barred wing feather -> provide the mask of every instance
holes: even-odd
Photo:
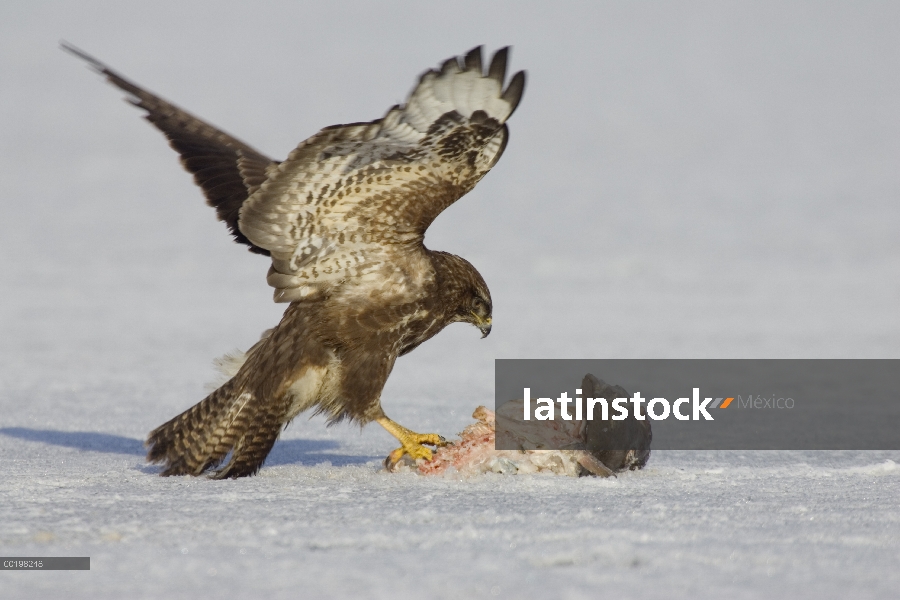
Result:
[[[267,281],[276,288],[275,301],[288,302],[316,298],[347,281],[384,281],[394,268],[398,254],[420,250],[426,228],[442,211],[470,190],[492,168],[504,150],[508,134],[505,122],[519,103],[524,87],[524,72],[517,73],[503,90],[508,48],[496,52],[486,74],[482,70],[480,46],[467,54],[461,62],[455,57],[423,75],[405,106],[395,106],[378,121],[329,127],[300,144],[284,162],[270,168],[264,181],[241,206],[239,229],[254,245],[269,251],[273,261]]]

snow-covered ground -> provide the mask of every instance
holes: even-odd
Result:
[[[843,358],[900,358],[900,41],[900,6],[888,3],[472,3],[468,4],[154,2],[5,3],[0,6],[0,324],[0,556],[89,555],[91,572],[0,572],[0,596],[12,598],[232,597],[525,598],[891,598],[900,595],[900,452],[654,452],[647,469],[611,480],[488,476],[463,481],[378,472],[394,441],[380,428],[331,427],[302,416],[288,428],[258,477],[236,481],[156,477],[143,460],[142,440],[149,430],[202,398],[215,356],[250,344],[281,316],[264,281],[266,261],[233,245],[163,140],[115,91],[55,46],[64,37],[132,78],[277,158],[324,125],[379,117],[407,93],[421,71],[476,45],[514,45],[511,67],[528,69],[529,81],[504,158],[474,192],[437,219],[426,243],[471,259],[489,282],[495,306],[493,334],[483,341],[473,328],[455,325],[399,362],[382,396],[388,414],[413,429],[453,434],[470,422],[473,408],[493,401],[493,358]]]

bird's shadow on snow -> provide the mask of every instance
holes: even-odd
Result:
[[[102,433],[81,431],[67,431],[47,430],[15,427],[0,428],[0,434],[24,440],[77,449],[87,451],[134,455],[144,455],[146,451],[141,440],[115,435]]]
[[[0,434],[11,437],[30,441],[88,451],[139,456],[143,457],[147,451],[142,440],[110,434],[84,431],[63,431],[10,427],[0,429]],[[266,466],[297,464],[311,467],[327,461],[336,466],[364,464],[376,458],[371,456],[347,455],[325,451],[339,449],[340,443],[330,440],[315,440],[294,439],[277,441],[265,462]]]

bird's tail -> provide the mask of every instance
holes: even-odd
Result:
[[[279,435],[282,423],[277,410],[260,410],[265,403],[254,397],[253,392],[242,388],[236,377],[224,384],[196,405],[152,431],[147,438],[148,462],[164,464],[162,475],[199,475],[210,469],[215,469],[229,458],[227,464],[213,474],[214,478],[233,478],[252,475],[258,471]]]

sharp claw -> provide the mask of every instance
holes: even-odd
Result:
[[[393,472],[395,468],[402,459],[406,451],[401,447],[394,450],[385,458],[383,463],[386,470]]]
[[[423,445],[428,445],[437,447],[444,446],[448,443],[444,437],[437,434],[423,434],[419,436],[418,444]]]

